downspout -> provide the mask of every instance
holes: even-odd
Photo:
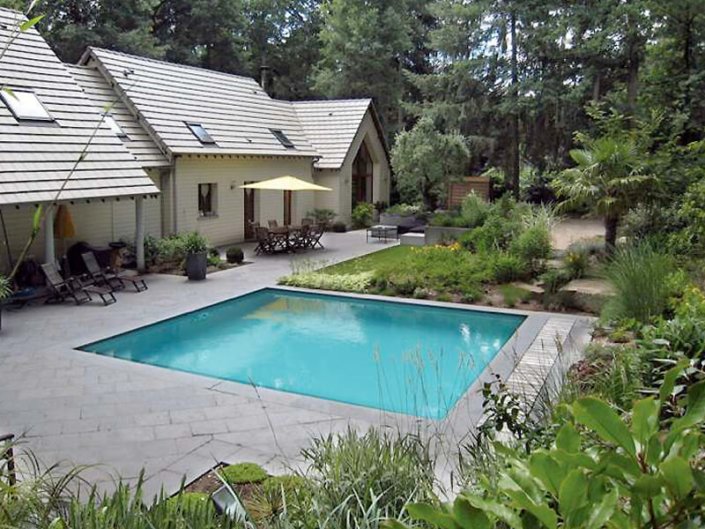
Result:
[[[172,164],[170,168],[170,177],[171,191],[172,195],[171,198],[172,212],[171,210],[172,218],[172,230],[173,234],[178,234],[178,225],[177,202],[178,194],[177,196],[176,175],[176,161],[177,157],[173,156],[172,160]]]

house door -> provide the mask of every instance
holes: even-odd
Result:
[[[253,224],[255,221],[255,196],[256,190],[252,189],[244,189],[244,227],[245,239],[254,239],[254,231]]]
[[[284,191],[284,214],[283,216],[284,220],[284,224],[288,226],[292,224],[292,191]]]

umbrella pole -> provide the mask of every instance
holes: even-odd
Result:
[[[3,213],[0,208],[0,222],[2,225],[3,233],[10,269],[14,268],[14,260],[11,251],[7,230]]]

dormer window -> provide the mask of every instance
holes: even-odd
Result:
[[[118,138],[125,139],[129,139],[127,135],[116,121],[112,115],[106,114],[104,117],[104,121],[112,131]]]
[[[294,149],[295,146],[288,138],[283,132],[282,130],[276,129],[269,129],[270,131],[283,146],[288,149]]]
[[[34,92],[27,90],[18,90],[7,91],[0,89],[0,96],[5,104],[17,120],[46,121],[53,121],[54,119],[43,105]]]
[[[211,137],[207,130],[200,124],[196,123],[188,123],[187,121],[186,125],[190,130],[198,139],[202,144],[216,144],[215,140]]]

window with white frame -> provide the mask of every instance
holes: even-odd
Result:
[[[199,217],[209,217],[217,215],[217,184],[213,183],[206,183],[204,184],[198,184],[198,199]]]

